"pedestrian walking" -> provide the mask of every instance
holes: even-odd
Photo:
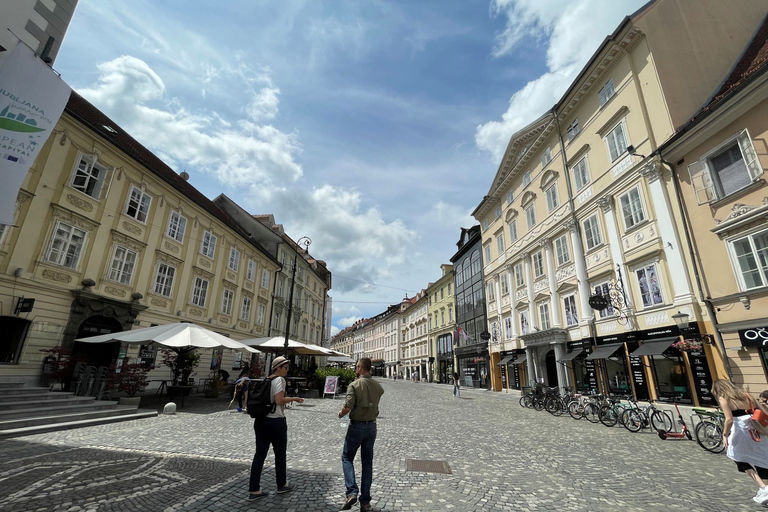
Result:
[[[243,412],[244,399],[247,403],[247,394],[248,384],[251,380],[246,376],[245,376],[238,379],[235,384],[234,389],[234,395],[231,401],[228,406],[228,409],[230,409],[236,399],[238,401],[238,405],[237,412]]]
[[[751,413],[746,412],[759,407],[759,403],[746,392],[724,379],[720,379],[713,382],[712,393],[717,399],[725,417],[723,429],[723,440],[727,449],[726,455],[735,462],[739,472],[745,473],[760,487],[752,500],[760,504],[768,504],[768,488],[766,484],[768,480],[768,440],[761,442],[755,440],[749,429]]]
[[[287,444],[287,424],[285,416],[285,405],[292,402],[304,403],[303,398],[285,397],[286,383],[285,379],[291,363],[284,357],[280,356],[274,359],[271,366],[271,396],[275,406],[274,411],[268,414],[264,419],[254,419],[254,428],[256,440],[256,449],[251,468],[249,487],[249,500],[257,499],[268,495],[269,493],[260,487],[260,480],[264,462],[271,444],[275,457],[275,471],[278,494],[285,493],[293,490],[296,485],[287,483],[287,464],[286,460]]]
[[[455,397],[460,398],[460,381],[459,376],[457,372],[454,372],[453,375],[453,393]]]
[[[346,490],[345,501],[341,510],[349,510],[360,497],[360,511],[370,511],[373,457],[375,453],[373,449],[377,434],[376,418],[379,414],[379,402],[384,391],[380,384],[371,377],[371,358],[364,357],[357,361],[355,369],[358,378],[349,384],[344,404],[338,415],[340,419],[349,413],[349,422],[341,458]],[[354,460],[359,448],[361,452],[361,461],[362,469],[361,488],[357,485],[354,469]]]

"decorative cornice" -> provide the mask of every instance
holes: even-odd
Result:
[[[609,194],[605,194],[596,200],[598,205],[602,210],[602,211],[607,213],[611,211],[613,207],[613,195]]]
[[[733,232],[746,225],[757,221],[764,222],[768,219],[768,197],[764,197],[760,206],[750,206],[740,203],[735,203],[732,208],[728,216],[722,221],[715,219],[717,226],[711,231],[719,236],[721,239]]]
[[[639,170],[639,174],[648,180],[649,183],[652,183],[661,178],[663,172],[659,160],[653,159],[644,164]]]
[[[101,224],[64,208],[57,204],[52,204],[52,217],[84,230],[90,232],[97,228]]]
[[[111,230],[112,239],[114,244],[115,243],[137,252],[140,252],[148,245],[140,241],[134,239],[115,230]]]
[[[544,237],[539,240],[539,246],[542,247],[549,247],[551,243],[551,239],[547,237]]]

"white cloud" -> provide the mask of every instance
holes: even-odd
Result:
[[[100,75],[97,83],[78,92],[119,122],[122,128],[151,149],[168,157],[173,162],[183,162],[189,170],[197,170],[215,175],[221,182],[233,187],[257,184],[267,185],[295,183],[303,174],[302,168],[294,159],[301,149],[296,133],[285,133],[270,125],[257,124],[257,119],[274,117],[277,113],[277,92],[262,91],[251,93],[249,106],[257,105],[249,115],[251,120],[243,119],[231,123],[222,119],[222,113],[205,111],[194,113],[178,105],[176,100],[167,97],[164,82],[144,61],[130,56],[123,56],[98,65]]]
[[[256,93],[249,104],[246,108],[247,113],[252,120],[256,122],[268,119],[274,119],[278,112],[279,101],[278,96],[280,92],[278,88],[266,87]]]
[[[335,324],[343,329],[352,325],[356,322],[362,318],[360,317],[355,316],[351,316],[349,317],[345,317],[340,319],[335,322]]]
[[[503,15],[508,18],[505,30],[499,35],[492,53],[497,58],[513,53],[516,46],[523,40],[546,40],[548,72],[527,84],[511,97],[509,107],[500,121],[491,121],[477,127],[475,140],[478,147],[490,152],[494,160],[500,160],[512,135],[553,107],[606,36],[613,32],[623,17],[630,14],[644,4],[645,0],[616,0],[612,2],[597,0],[491,0],[491,12],[495,15]]]
[[[457,229],[461,227],[467,228],[477,223],[475,219],[471,215],[472,209],[464,210],[460,207],[454,204],[449,204],[443,201],[439,201],[432,209],[438,219],[444,226]]]
[[[336,335],[340,332],[340,329],[337,327],[333,325],[331,325],[330,330],[330,334],[332,337]]]

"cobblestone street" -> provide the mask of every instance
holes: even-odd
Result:
[[[373,509],[377,511],[469,511],[480,510],[539,511],[677,510],[712,511],[761,509],[750,500],[756,488],[725,456],[707,453],[694,442],[683,440],[662,441],[650,433],[633,434],[620,427],[611,428],[521,408],[514,395],[462,389],[462,399],[453,399],[450,386],[383,381],[386,391],[382,400],[374,462]],[[339,511],[345,493],[340,458],[345,429],[336,416],[341,400],[310,400],[287,411],[289,429],[288,478],[299,486],[295,492],[276,496],[272,456],[268,457],[261,485],[273,494],[252,504],[247,501],[248,474],[254,447],[252,421],[247,415],[223,410],[228,402],[222,398],[203,408],[190,407],[175,415],[0,441],[0,511]],[[453,472],[449,475],[406,471],[406,458],[446,461]]]

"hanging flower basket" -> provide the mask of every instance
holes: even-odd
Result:
[[[672,344],[672,347],[682,351],[697,351],[702,349],[702,342],[698,340],[692,339],[685,339],[676,342]]]

